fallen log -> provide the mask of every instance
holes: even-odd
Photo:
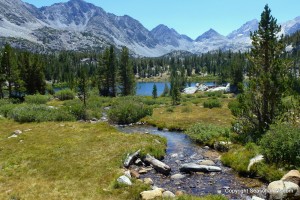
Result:
[[[169,166],[153,157],[150,155],[148,153],[144,159],[144,162],[147,164],[151,164],[156,171],[165,175],[169,175],[169,174],[171,170],[171,168]]]
[[[189,163],[181,165],[180,170],[180,172],[188,172],[186,173],[193,172],[220,172],[223,170],[219,167],[214,166],[200,165],[193,163]]]
[[[124,166],[125,167],[127,168],[136,161],[139,156],[140,152],[140,150],[138,150],[138,151],[132,154],[128,154],[123,164]]]

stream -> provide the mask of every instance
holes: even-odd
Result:
[[[220,160],[220,154],[216,151],[208,147],[202,147],[192,142],[188,136],[182,133],[177,132],[161,131],[154,127],[142,125],[143,126],[134,126],[116,127],[121,131],[125,133],[138,133],[158,135],[167,138],[167,147],[166,154],[163,160],[163,162],[170,166],[172,170],[170,176],[165,176],[152,170],[146,174],[141,175],[141,178],[151,178],[153,181],[155,186],[164,188],[174,193],[177,191],[182,191],[187,194],[198,196],[201,196],[211,194],[222,194],[232,200],[249,200],[253,196],[264,198],[265,196],[266,185],[255,179],[245,178],[240,177],[235,173],[233,169],[223,166]],[[198,163],[202,160],[213,160],[216,166],[221,167],[222,172],[185,174],[185,178],[179,179],[171,179],[171,176],[175,174],[180,174],[179,167],[180,169],[181,164],[188,163]]]

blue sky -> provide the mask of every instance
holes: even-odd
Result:
[[[246,22],[255,18],[259,19],[265,4],[269,4],[273,16],[278,19],[278,22],[284,22],[293,19],[298,16],[300,16],[300,0],[270,0],[266,1],[260,0],[181,0],[86,0],[86,2],[92,3],[103,8],[106,11],[121,16],[126,14],[140,21],[146,28],[150,30],[160,24],[164,24],[182,34],[185,34],[194,39],[206,31],[212,28],[224,35],[228,35],[232,31],[238,28]],[[38,7],[45,6],[60,2],[67,2],[67,0],[23,0]]]

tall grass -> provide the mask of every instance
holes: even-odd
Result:
[[[75,117],[64,109],[59,109],[51,108],[45,105],[26,104],[22,104],[17,106],[8,112],[7,117],[15,120],[15,121],[23,123],[28,122],[36,122],[55,121],[74,121]]]
[[[50,95],[46,95],[37,94],[33,95],[29,95],[25,96],[25,102],[29,104],[46,104],[51,98],[51,96]]]
[[[54,96],[60,100],[71,100],[75,98],[75,94],[72,90],[68,89],[64,89],[62,90],[61,90],[57,92],[56,92]]]

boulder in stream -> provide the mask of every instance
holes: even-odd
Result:
[[[144,181],[143,182],[148,185],[153,185],[154,183],[152,179],[150,178],[144,178]]]
[[[264,200],[264,199],[256,196],[252,196],[251,200]]]
[[[162,197],[162,193],[164,192],[164,189],[160,188],[159,188],[152,190],[148,191],[144,191],[140,193],[141,196],[143,200],[150,200],[160,197]]]
[[[168,199],[174,199],[176,197],[175,194],[169,191],[165,191],[164,193],[163,191],[162,198],[165,199],[165,198]]]
[[[172,181],[173,180],[177,180],[182,179],[186,177],[186,175],[182,174],[175,174],[171,176]]]
[[[191,172],[220,172],[223,170],[219,167],[215,166],[199,165],[194,163],[189,163],[181,165],[180,170],[182,172],[190,173]]]
[[[270,200],[296,200],[300,199],[300,189],[298,185],[292,182],[284,181],[281,180],[272,182],[268,185],[267,192],[267,199]]]
[[[138,150],[138,151],[132,154],[128,154],[125,160],[123,165],[125,165],[123,166],[127,168],[132,164],[133,164],[138,157],[140,152],[140,150]]]
[[[204,165],[213,166],[216,164],[211,160],[200,160],[199,163],[199,165]]]
[[[286,175],[283,176],[281,180],[286,181],[292,182],[298,185],[299,187],[300,185],[300,172],[297,170],[293,170],[289,171]]]
[[[156,171],[165,175],[169,175],[170,171],[171,173],[171,168],[169,166],[153,157],[150,155],[148,153],[144,159],[144,162],[148,164],[151,164]]]

